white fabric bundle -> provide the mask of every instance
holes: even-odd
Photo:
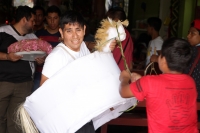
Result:
[[[31,95],[25,100],[24,106],[27,111],[41,133],[74,133],[86,123],[92,120],[95,128],[96,129],[102,125],[110,120],[115,118],[121,115],[120,111],[124,111],[130,107],[136,104],[136,99],[134,98],[125,99],[120,97],[119,91],[119,87],[120,83],[119,79],[120,71],[113,57],[112,53],[106,52],[97,52],[97,51],[91,54],[80,58],[74,61],[56,73],[53,77],[49,79],[39,88]],[[114,110],[110,111],[113,106]]]

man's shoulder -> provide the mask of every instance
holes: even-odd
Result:
[[[4,26],[0,26],[0,30],[6,30],[12,26],[9,25],[2,25]]]
[[[158,37],[152,40],[152,41],[159,42],[163,42],[163,40],[161,36],[158,36]]]
[[[30,33],[25,35],[25,39],[37,39],[38,38],[34,33]]]
[[[4,32],[11,35],[14,33],[15,33],[15,32],[11,26],[9,25],[5,25],[0,27],[0,32]]]
[[[80,52],[83,52],[87,54],[90,54],[90,52],[86,45],[84,41],[81,43],[80,50]]]
[[[163,44],[163,40],[162,37],[158,36],[158,37],[150,41],[151,44],[154,45],[162,45]]]

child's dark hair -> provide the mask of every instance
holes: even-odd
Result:
[[[151,17],[147,19],[147,21],[148,25],[152,27],[157,31],[159,32],[160,28],[161,28],[162,20],[160,18],[156,17]]]
[[[61,16],[61,12],[59,8],[57,6],[53,5],[49,7],[48,8],[46,12],[46,15],[48,15],[48,13],[57,13],[59,17]]]
[[[77,23],[78,24],[83,28],[86,23],[84,19],[81,14],[75,11],[71,10],[70,10],[66,12],[62,18],[60,22],[60,25],[61,29],[64,29],[65,24],[73,24]]]
[[[183,72],[185,68],[189,65],[190,60],[192,56],[192,48],[188,41],[187,41],[183,39],[175,38],[171,38],[164,41],[161,51],[161,58],[164,57],[165,57],[167,62],[168,68],[172,71]]]
[[[117,18],[118,19],[122,21],[126,20],[126,14],[124,10],[122,9],[124,8],[117,7],[113,7],[115,8],[110,8],[107,13],[107,17],[108,15],[112,20],[113,18],[113,20]]]
[[[29,20],[32,16],[32,14],[35,15],[35,11],[31,8],[27,6],[18,6],[17,11],[16,9],[15,21],[18,22],[24,17],[27,19],[25,20]]]

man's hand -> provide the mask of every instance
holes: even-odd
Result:
[[[112,52],[116,46],[117,42],[116,40],[112,40],[112,42],[111,42],[109,47]]]
[[[46,58],[46,55],[45,57],[39,58],[39,57],[35,59],[35,60],[38,65],[42,65],[44,62]]]
[[[18,55],[17,55],[14,53],[11,53],[7,54],[7,60],[9,60],[14,62],[19,60],[24,56]]]

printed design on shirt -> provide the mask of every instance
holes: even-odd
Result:
[[[154,54],[157,55],[157,49],[158,48],[154,47]]]
[[[169,116],[171,121],[175,124],[183,123],[183,122],[187,121],[191,114],[191,111],[189,106],[187,105],[189,105],[190,97],[188,93],[184,93],[183,91],[180,91],[174,94],[172,94],[171,98],[166,100],[166,103],[168,107],[169,111]],[[181,128],[180,126],[179,130]],[[182,128],[184,128],[183,126]]]
[[[136,81],[136,85],[139,92],[142,92],[143,91],[140,83],[140,79],[139,79]]]
[[[147,56],[151,56],[150,55],[152,51],[152,47],[151,46],[149,48],[148,47]]]

